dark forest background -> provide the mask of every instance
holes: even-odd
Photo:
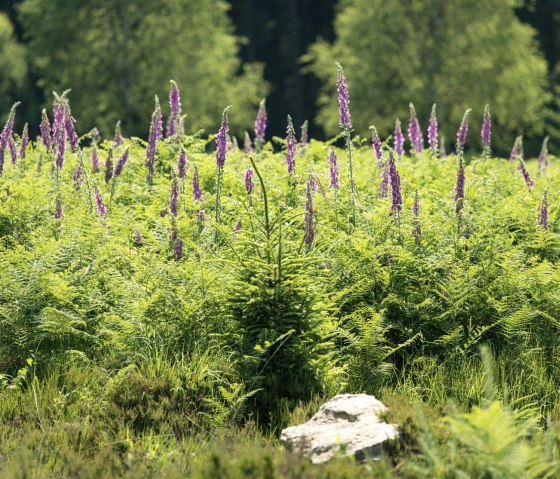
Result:
[[[307,118],[310,122],[310,131],[313,138],[325,137],[325,126],[317,121],[318,101],[322,84],[319,77],[302,69],[302,57],[319,37],[331,43],[335,40],[335,15],[342,5],[333,0],[231,0],[227,13],[231,22],[232,33],[242,38],[238,51],[240,63],[231,67],[239,69],[241,64],[261,64],[267,87],[256,85],[250,92],[253,98],[263,93],[267,96],[269,119],[268,135],[284,136],[287,112],[291,114],[296,125],[301,125]],[[515,14],[520,21],[533,27],[540,47],[548,66],[549,80],[560,85],[555,78],[555,67],[560,60],[560,0],[526,0],[515,5]],[[50,104],[41,70],[29,63],[24,84],[19,86],[16,92],[12,92],[13,98],[5,98],[0,103],[3,109],[16,99],[22,100],[18,118],[18,125],[28,121],[32,131],[36,131],[41,109]],[[30,9],[39,10],[44,2],[37,0],[0,0],[0,10],[8,15],[14,28],[15,39],[24,46],[37,49],[44,43],[30,37],[25,28],[33,25],[33,14],[24,15],[20,10],[22,2]],[[145,137],[148,126],[143,110],[125,126],[125,132]],[[556,131],[555,102],[549,101],[552,114],[547,123],[547,131],[555,138],[560,137],[560,131]],[[258,99],[252,98],[244,103],[247,114],[241,116],[244,127],[248,129],[253,106]],[[231,95],[239,97],[253,77],[248,75]],[[81,6],[92,2],[85,0],[78,2],[65,2],[61,0],[52,0],[48,5],[77,4]],[[37,25],[48,23],[50,18],[41,12],[37,19]],[[219,111],[220,105],[215,105],[206,112],[209,118]],[[153,104],[148,97],[144,101],[147,113]],[[58,35],[56,29],[62,26],[54,24],[46,27],[52,29],[53,35]],[[166,66],[155,63],[152,68],[165,70]],[[186,97],[189,89],[188,85],[180,85]],[[116,119],[108,113],[105,120],[110,123]],[[76,116],[79,122],[81,109],[76,107]],[[59,48],[71,48],[71,45],[60,43]],[[202,121],[202,127],[208,127],[211,123]],[[90,101],[95,102],[95,92],[92,92]],[[77,50],[76,55],[88,55]],[[108,35],[112,26],[106,25]],[[98,103],[103,109],[103,100]],[[224,72],[224,77],[232,73]],[[172,76],[164,71],[163,75]],[[208,2],[199,2],[201,6]]]

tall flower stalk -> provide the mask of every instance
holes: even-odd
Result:
[[[483,147],[483,154],[486,158],[490,157],[491,153],[491,117],[489,107],[487,103],[484,110],[482,127],[481,132],[481,136]]]
[[[401,122],[398,118],[395,123],[394,134],[394,149],[398,156],[399,161],[404,153],[404,137],[401,126]]]
[[[45,108],[42,111],[42,119],[40,125],[41,141],[47,150],[48,152],[51,147],[51,127],[49,119]]]
[[[170,87],[169,98],[170,110],[171,112],[167,122],[166,135],[167,139],[175,136],[180,137],[184,135],[184,128],[181,103],[180,92],[177,83],[170,79]]]
[[[511,162],[515,161],[519,158],[523,159],[523,136],[521,135],[517,137],[516,138],[510,154],[509,161]]]
[[[549,208],[547,196],[548,189],[547,187],[544,191],[542,199],[537,209],[537,228],[541,228],[545,230],[549,230]]]
[[[428,131],[428,142],[432,152],[436,157],[438,154],[438,124],[436,112],[436,105],[434,102],[432,109],[429,122]]]
[[[267,99],[263,98],[260,103],[258,109],[254,127],[255,135],[255,145],[257,152],[261,149],[265,142],[265,135],[267,124],[266,100]]]
[[[356,226],[356,188],[353,174],[352,143],[351,132],[352,128],[351,117],[349,107],[349,102],[350,102],[347,82],[341,65],[336,62],[337,70],[337,88],[339,108],[339,124],[345,137],[348,159],[348,163],[352,216],[352,224]]]
[[[306,187],[306,200],[304,218],[304,227],[305,243],[308,249],[308,250],[312,249],[315,237],[315,214],[313,200],[313,187],[310,179]]]
[[[220,220],[220,203],[223,175],[223,171],[227,156],[228,146],[227,135],[229,131],[229,127],[228,112],[230,108],[229,106],[224,109],[221,126],[218,132],[215,140],[216,142],[216,155],[217,177],[216,202],[215,211],[215,221],[218,226]],[[217,229],[216,234],[217,236]]]
[[[538,166],[539,174],[548,172],[549,163],[548,156],[548,146],[549,136],[546,136],[543,141],[539,155],[537,161]]]
[[[3,129],[0,133],[0,175],[2,175],[4,166],[4,162],[5,152],[6,148],[9,148],[14,126],[15,116],[15,111],[17,107],[20,103],[16,102],[10,110],[7,121]]]
[[[518,158],[519,164],[518,168],[522,175],[527,186],[529,191],[531,191],[531,190],[534,185],[523,159],[520,155]]]
[[[23,130],[21,140],[19,155],[20,160],[25,160],[26,156],[27,147],[29,143],[28,124],[29,123],[26,123]]]
[[[423,135],[421,129],[413,103],[409,103],[410,112],[410,116],[408,128],[408,133],[410,141],[414,151],[418,153],[424,150],[424,142]]]
[[[339,171],[338,158],[335,150],[331,150],[328,157],[329,165],[330,184],[329,185],[330,188],[334,189],[334,198],[335,220],[338,228],[338,201],[339,179]]]
[[[388,168],[387,173],[392,195],[392,201],[390,213],[398,227],[400,226],[400,213],[402,210],[402,197],[400,176],[397,169],[394,154],[392,150],[389,150],[388,161]]]
[[[157,94],[155,97],[155,107],[152,115],[148,140],[148,145],[146,151],[146,166],[148,170],[148,175],[147,180],[149,184],[153,184],[153,179],[155,172],[157,149],[157,144],[163,135],[162,117],[161,108]]]
[[[122,174],[124,167],[128,161],[129,157],[129,147],[127,146],[125,150],[122,154],[118,159],[113,171],[112,178],[109,204],[108,213],[110,213],[112,208],[112,204],[117,180]]]
[[[289,114],[287,117],[286,144],[287,149],[286,154],[286,159],[287,171],[289,175],[293,175],[295,170],[296,163],[295,158],[297,151],[297,140],[295,134],[295,130],[293,124],[292,119]]]
[[[375,126],[371,125],[370,129],[372,133],[372,147],[375,153],[376,158],[377,162],[378,168],[381,168],[383,163],[382,144]]]
[[[461,230],[461,225],[462,211],[464,206],[465,194],[465,183],[466,179],[465,174],[465,170],[463,154],[462,149],[458,153],[458,166],[456,178],[455,189],[454,201],[455,205],[455,213],[457,217],[458,221],[458,229]]]
[[[467,109],[464,114],[461,124],[456,136],[456,150],[457,154],[464,151],[465,146],[467,138],[468,130],[468,117],[471,109]]]
[[[420,219],[420,212],[419,197],[418,190],[416,190],[415,193],[412,212],[413,236],[417,242],[420,240],[422,233]]]
[[[244,186],[247,194],[249,195],[254,191],[255,185],[253,181],[254,173],[253,169],[250,166],[246,171],[244,177]]]
[[[171,215],[176,219],[178,215],[179,193],[179,184],[178,180],[176,176],[174,176],[171,182],[170,189],[170,195],[169,199],[170,211]]]
[[[106,215],[107,209],[103,201],[101,193],[99,187],[95,184],[94,191],[95,200],[96,202],[98,215],[103,219]]]

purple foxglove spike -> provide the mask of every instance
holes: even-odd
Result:
[[[178,206],[179,192],[179,188],[178,181],[176,177],[174,177],[171,183],[170,190],[170,211],[173,216],[176,217],[178,216]]]
[[[422,233],[420,220],[419,217],[420,213],[419,198],[418,192],[416,189],[415,193],[412,211],[413,235],[416,240],[420,239]]]
[[[380,175],[381,179],[378,194],[379,199],[383,198],[387,198],[388,196],[389,177],[388,172],[388,162],[385,162],[382,166],[380,171]]]
[[[519,169],[530,192],[534,184],[523,160],[522,157],[518,157],[519,163],[518,169]]]
[[[440,147],[440,158],[444,158],[447,157],[445,142],[445,135],[441,135],[440,144],[439,149]]]
[[[177,169],[177,173],[179,178],[185,178],[187,174],[187,153],[184,147],[182,147],[181,150],[178,161]]]
[[[14,166],[17,162],[17,149],[15,140],[11,136],[8,140],[9,152],[10,152],[11,162]]]
[[[178,238],[175,240],[174,249],[175,259],[176,261],[180,261],[183,255],[183,244],[182,239]]]
[[[140,246],[141,245],[143,245],[143,239],[142,235],[140,231],[136,231],[134,238],[135,243]]]
[[[313,188],[311,182],[308,182],[306,189],[306,201],[304,219],[304,223],[305,243],[310,249],[312,246],[314,241],[315,235],[315,229],[313,197]]]
[[[146,151],[146,166],[148,170],[148,182],[151,182],[155,173],[155,168],[157,152],[157,143],[162,136],[162,118],[161,109],[157,95],[155,97],[155,108],[152,115],[148,140],[148,145]]]
[[[308,120],[305,120],[301,127],[301,133],[300,142],[302,145],[306,145],[309,143],[308,130]]]
[[[458,217],[460,215],[464,205],[465,193],[465,172],[463,154],[462,149],[458,153],[458,167],[456,179],[454,200],[455,204],[455,212]]]
[[[53,110],[54,118],[52,128],[52,135],[53,149],[56,155],[56,166],[58,169],[62,169],[64,165],[64,158],[66,150],[67,134],[66,121],[67,109],[66,104],[65,93],[61,96],[55,93],[55,100],[53,104]]]
[[[537,210],[537,226],[547,230],[549,229],[549,222],[548,215],[549,213],[548,208],[549,208],[547,196],[548,189],[547,187],[544,191],[542,199]]]
[[[46,149],[49,150],[51,146],[51,127],[46,110],[47,109],[43,109],[42,114],[42,120],[40,124],[41,140]]]
[[[247,193],[247,194],[251,194],[253,191],[255,187],[253,180],[254,174],[254,172],[250,166],[246,171],[245,174],[245,189]]]
[[[519,136],[515,139],[514,144],[512,150],[510,154],[509,161],[515,161],[519,158],[523,159],[523,136]]]
[[[19,155],[20,159],[25,160],[27,147],[29,143],[28,124],[26,123],[23,130],[21,140],[20,150]]]
[[[483,122],[481,132],[481,137],[485,155],[489,156],[491,152],[491,117],[488,103],[485,106],[483,117]]]
[[[96,185],[95,187],[94,194],[97,207],[97,211],[99,216],[104,219],[106,212],[106,207],[103,201],[101,193],[98,186]]]
[[[75,151],[79,143],[79,139],[76,133],[74,125],[76,121],[71,115],[68,109],[65,118],[65,123],[66,135],[70,144],[72,150]]]
[[[259,106],[255,122],[255,127],[254,129],[255,133],[256,141],[262,145],[265,141],[265,135],[267,124],[266,99],[263,98],[260,103]]]
[[[331,150],[329,154],[329,162],[330,184],[330,188],[334,188],[335,190],[339,190],[339,168],[337,155],[335,150]]]
[[[194,165],[193,177],[192,181],[192,185],[193,199],[197,201],[202,201],[202,194],[203,194],[199,178],[198,170],[196,165]]]
[[[428,142],[431,150],[436,156],[438,153],[438,124],[436,112],[436,105],[434,102],[432,109],[429,122],[428,131]]]
[[[401,123],[398,118],[395,123],[394,136],[394,150],[398,155],[400,159],[404,153],[404,136],[402,132]]]
[[[391,187],[392,199],[392,204],[390,214],[393,215],[397,212],[402,211],[402,199],[400,177],[396,166],[395,159],[394,155],[392,150],[389,150],[388,165],[387,171],[389,183]]]
[[[108,182],[113,178],[114,170],[113,166],[112,149],[110,149],[105,164],[105,171],[104,178],[106,183],[110,183]]]
[[[218,132],[215,140],[216,142],[216,164],[219,169],[223,169],[224,167],[227,156],[227,134],[229,130],[228,111],[230,107],[229,106],[224,109],[221,126]]]
[[[63,213],[60,198],[57,198],[56,201],[56,207],[54,217],[56,219],[60,219],[63,215]]]
[[[171,85],[169,95],[169,101],[171,113],[167,123],[166,137],[171,137],[175,135],[184,135],[184,130],[180,92],[178,86],[175,81],[171,80],[170,83]]]
[[[351,117],[349,109],[349,102],[350,102],[347,82],[341,65],[338,63],[336,63],[337,69],[337,86],[339,109],[339,123],[342,129],[352,129]]]
[[[549,164],[548,155],[548,146],[549,136],[546,136],[543,141],[539,156],[537,161],[539,169],[539,172],[546,172],[548,169]]]
[[[421,129],[414,106],[411,102],[409,105],[410,111],[410,116],[408,128],[408,132],[409,138],[413,148],[416,153],[423,151],[424,147],[424,142],[423,135]]]
[[[118,159],[115,167],[113,176],[116,178],[120,177],[127,162],[129,157],[129,148],[128,145],[122,155]]]
[[[296,147],[297,141],[295,135],[295,131],[293,125],[292,119],[290,115],[288,115],[287,118],[288,123],[287,130],[286,142],[287,146],[287,152],[286,161],[288,174],[293,174],[295,169],[295,165]]]
[[[91,161],[92,167],[92,171],[94,172],[98,172],[99,170],[99,165],[100,163],[98,155],[96,146],[94,145],[92,149]]]
[[[374,150],[377,159],[378,165],[379,166],[382,161],[383,157],[382,150],[382,144],[375,126],[371,125],[373,126],[370,126],[370,130],[372,131],[372,146]]]
[[[456,136],[457,141],[456,146],[457,153],[460,151],[464,151],[465,146],[467,138],[468,130],[468,116],[471,110],[472,109],[467,109],[464,114],[461,124]]]
[[[121,128],[121,122],[120,120],[116,123],[114,139],[113,141],[114,147],[117,147],[122,145],[124,140],[122,135]]]
[[[3,129],[0,133],[0,176],[3,172],[4,166],[4,160],[5,152],[6,148],[9,148],[13,158],[12,148],[10,139],[11,140],[15,118],[15,111],[17,107],[20,103],[16,102],[12,107],[9,113],[7,121]]]
[[[247,131],[245,131],[244,144],[244,156],[247,157],[254,151],[252,143],[249,135]]]
[[[81,188],[83,181],[83,177],[82,170],[80,166],[78,166],[74,171],[72,177],[75,189],[78,190]]]

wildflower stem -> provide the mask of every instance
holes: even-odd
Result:
[[[346,142],[348,157],[349,167],[350,189],[351,200],[352,212],[352,223],[355,227],[356,223],[356,216],[355,193],[355,185],[353,175],[352,149],[350,128],[345,127],[345,132]]]

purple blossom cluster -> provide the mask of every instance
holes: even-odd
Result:
[[[116,122],[115,131],[113,142],[114,147],[118,147],[122,145],[124,141],[122,135],[121,126],[121,122],[120,120]]]
[[[99,171],[99,167],[100,161],[97,153],[97,149],[95,145],[94,145],[92,149],[91,158],[91,163],[93,172],[97,172]]]
[[[394,149],[400,159],[404,153],[404,137],[401,126],[401,122],[398,118],[395,123],[394,136]]]
[[[335,150],[331,150],[329,154],[329,159],[328,157],[329,162],[330,184],[330,188],[334,188],[335,190],[339,190],[339,168],[337,155]]]
[[[152,183],[155,172],[155,168],[157,151],[157,142],[163,137],[162,112],[157,94],[155,97],[155,107],[152,115],[148,140],[148,146],[146,150],[146,166],[148,170],[148,182]]]
[[[377,161],[379,167],[382,162],[383,158],[382,149],[382,144],[375,126],[371,125],[373,126],[370,126],[370,130],[372,131],[372,147],[375,153]]]
[[[416,240],[418,241],[422,235],[422,231],[421,227],[420,218],[419,219],[420,214],[419,195],[416,189],[415,193],[412,210],[413,235]]]
[[[305,243],[309,249],[312,247],[315,237],[315,214],[313,200],[313,184],[309,180],[306,187],[306,200],[304,218],[304,223]]]
[[[339,109],[339,123],[342,129],[351,129],[352,127],[351,118],[349,108],[349,102],[350,102],[347,82],[341,65],[338,63],[336,63],[337,69],[337,86]]]
[[[12,107],[9,113],[7,121],[3,129],[0,133],[0,176],[3,172],[5,151],[9,147],[11,155],[12,150],[11,141],[13,141],[12,136],[13,129],[15,118],[15,111],[19,103],[15,103]]]
[[[202,201],[202,197],[203,193],[200,183],[198,169],[195,163],[194,168],[192,182],[192,187],[193,199],[197,201]]]
[[[176,218],[178,215],[178,208],[179,190],[179,186],[178,181],[176,177],[174,177],[171,183],[170,190],[170,211],[172,215]]]
[[[436,112],[436,104],[434,103],[432,107],[432,111],[430,116],[428,130],[428,142],[431,150],[434,155],[438,155],[438,124]]]
[[[455,212],[457,216],[460,216],[464,205],[465,193],[465,173],[463,153],[462,151],[459,151],[458,156],[458,168],[456,177],[454,203],[455,201]]]
[[[401,187],[400,176],[396,166],[394,154],[390,149],[387,164],[388,162],[387,171],[388,177],[388,181],[391,187],[392,199],[392,203],[390,213],[392,216],[401,212],[402,210],[402,200]]]
[[[266,99],[263,98],[260,103],[255,121],[254,132],[255,130],[255,140],[259,145],[263,145],[265,141],[265,135],[267,124]]]
[[[29,143],[29,141],[28,124],[26,123],[23,130],[21,140],[21,142],[19,154],[19,159],[24,160],[26,156],[27,147]]]
[[[177,167],[177,176],[182,179],[186,177],[187,173],[187,153],[184,147],[182,147],[179,155]]]
[[[287,148],[286,161],[288,174],[293,174],[295,167],[296,146],[297,142],[294,128],[291,116],[289,114],[286,121],[288,121],[287,130],[286,142]]]
[[[409,105],[410,111],[410,116],[408,128],[408,133],[411,144],[413,148],[416,153],[423,151],[424,147],[424,142],[423,135],[421,129],[414,106],[411,102]]]
[[[95,186],[94,195],[95,199],[97,208],[98,215],[102,218],[104,218],[107,210],[102,198],[102,196],[98,186],[97,185]]]
[[[524,160],[519,155],[518,160],[519,160],[519,164],[518,168],[522,175],[527,186],[529,190],[530,191],[534,185],[534,184],[526,167]]]
[[[120,177],[127,162],[129,157],[129,147],[127,146],[125,150],[122,154],[117,161],[116,165],[114,170],[113,177],[116,178]]]
[[[217,149],[216,150],[216,164],[219,169],[223,169],[224,167],[227,156],[228,146],[227,135],[229,131],[229,127],[228,114],[229,107],[227,107],[223,113],[221,126],[218,132],[215,140]]]
[[[184,128],[180,92],[177,83],[170,79],[170,87],[169,98],[170,110],[171,112],[167,122],[166,135],[167,139],[174,136],[182,136],[184,133]]]
[[[545,189],[542,199],[538,207],[537,212],[537,226],[546,230],[550,229],[549,228],[549,214],[548,207],[549,209],[547,194],[549,189]]]
[[[247,194],[251,194],[254,190],[255,186],[253,181],[254,173],[253,169],[250,166],[246,171],[244,176],[245,182],[245,191],[246,189]]]
[[[464,114],[459,130],[457,132],[456,138],[457,142],[456,143],[456,147],[457,153],[464,151],[465,146],[467,138],[468,130],[468,117],[471,109],[467,109]]]
[[[491,152],[491,117],[488,103],[485,106],[483,117],[483,122],[481,132],[481,137],[485,155],[489,156]]]
[[[510,154],[509,161],[511,162],[515,161],[519,158],[523,159],[523,138],[522,136],[518,136],[515,140]]]

